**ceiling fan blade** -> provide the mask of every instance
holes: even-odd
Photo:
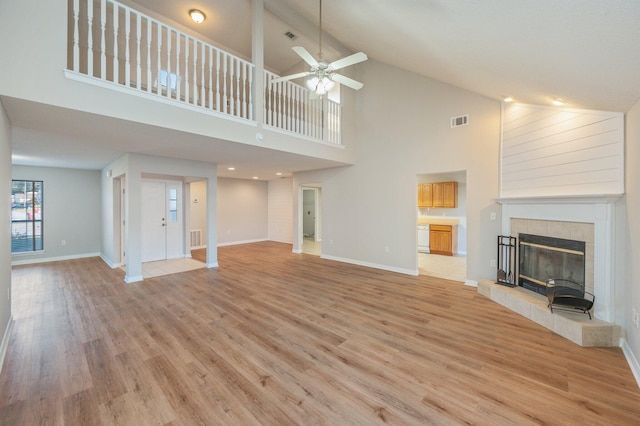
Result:
[[[303,47],[299,46],[295,46],[291,48],[295,52],[308,64],[313,67],[317,66],[318,64],[317,60]]]
[[[336,70],[367,60],[368,58],[366,54],[362,52],[359,52],[344,58],[339,59],[329,64],[329,69]]]
[[[331,78],[335,81],[346,86],[351,88],[355,90],[359,90],[363,87],[363,83],[357,81],[345,76],[338,74],[333,73]]]
[[[301,72],[303,73],[299,73],[280,77],[275,78],[271,80],[271,83],[277,83],[286,81],[294,79],[308,76],[312,72]]]

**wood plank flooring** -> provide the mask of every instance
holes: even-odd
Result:
[[[110,270],[98,257],[13,268],[13,313],[15,322],[0,383],[0,424],[5,425],[195,425],[274,425],[473,424],[640,425],[640,392],[620,348],[582,348],[503,308],[457,282],[422,276],[412,277],[325,260],[315,256],[291,254],[291,245],[266,242],[219,248],[219,270],[204,269],[150,279],[125,285],[121,269]]]

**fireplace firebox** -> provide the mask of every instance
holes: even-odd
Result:
[[[520,233],[519,238],[519,266],[518,285],[535,292],[547,295],[548,280],[559,279],[569,280],[579,285],[584,293],[585,283],[585,242],[565,239]]]

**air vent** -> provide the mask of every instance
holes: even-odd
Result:
[[[295,40],[297,37],[297,35],[296,35],[290,31],[287,31],[284,35],[291,40]]]
[[[463,126],[468,124],[469,120],[469,115],[464,115],[456,117],[451,117],[451,128]]]

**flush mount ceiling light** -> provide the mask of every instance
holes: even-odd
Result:
[[[189,15],[193,21],[197,24],[201,23],[206,19],[206,15],[201,11],[197,9],[192,9],[189,11]]]

